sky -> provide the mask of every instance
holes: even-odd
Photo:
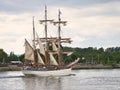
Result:
[[[53,19],[51,20],[57,21],[58,11],[59,9],[61,12],[61,19],[65,21],[67,21],[67,26],[62,26],[61,36],[65,37],[69,37],[71,38],[73,42],[69,45],[70,44],[64,44],[71,47],[81,47],[79,48],[95,47],[99,48],[101,47],[105,48],[112,47],[120,47],[120,0],[0,0],[0,48],[5,49],[3,50],[9,54],[12,50],[15,54],[23,54],[25,50],[24,49],[24,44],[25,38],[29,40],[29,43],[32,38],[32,18],[34,15],[35,19],[35,27],[37,34],[38,32],[39,37],[43,37],[44,35],[44,26],[40,24],[39,25],[39,20],[44,19],[44,9],[45,5],[47,6],[48,14],[48,19]],[[53,36],[57,35],[57,27],[52,25],[53,24],[48,24],[48,36]]]

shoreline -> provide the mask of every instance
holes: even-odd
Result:
[[[0,71],[21,71],[21,67],[16,65],[9,65],[7,66],[2,66],[0,67]]]
[[[87,69],[119,69],[120,68],[120,64],[114,65],[109,65],[97,64],[93,65],[89,64],[91,65],[85,65],[87,64],[81,65],[77,64],[73,66],[72,69],[73,70]],[[0,67],[0,71],[21,71],[22,67],[21,66],[13,65],[10,65],[6,66],[2,66]]]
[[[71,68],[74,70],[81,69],[119,69],[120,67],[120,65],[119,64],[115,65],[109,65],[97,64],[91,65],[93,64],[88,65],[84,64],[86,65],[77,65],[79,64],[75,65]]]

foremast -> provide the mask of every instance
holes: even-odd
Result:
[[[33,17],[33,44],[34,56],[34,62],[35,66],[37,62],[36,55],[36,51],[35,38],[35,28],[34,19],[34,15]]]
[[[34,20],[34,16],[33,18],[33,22],[32,20],[33,28],[33,38],[32,45],[33,43],[32,47],[26,39],[25,40],[25,62],[28,63],[26,62],[30,62],[35,65],[36,65],[37,61],[36,56],[36,51],[35,38],[35,29]]]

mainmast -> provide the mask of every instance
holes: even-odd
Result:
[[[53,20],[48,20],[47,17],[47,7],[45,5],[45,19],[44,20],[40,20],[40,24],[43,24],[44,22],[45,29],[44,27],[45,31],[45,62],[47,66],[49,62],[48,59],[48,42],[47,29],[47,23],[49,22],[53,22]]]
[[[54,25],[58,24],[58,59],[59,69],[61,65],[61,24],[66,25],[67,21],[61,21],[61,16],[60,18],[61,12],[59,9],[58,17],[58,21],[54,22]]]

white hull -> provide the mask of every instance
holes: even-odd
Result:
[[[57,70],[45,71],[41,71],[27,70],[22,70],[23,74],[25,75],[29,75],[42,76],[62,76],[71,75],[72,73],[71,72],[71,68],[67,69],[63,69]]]

